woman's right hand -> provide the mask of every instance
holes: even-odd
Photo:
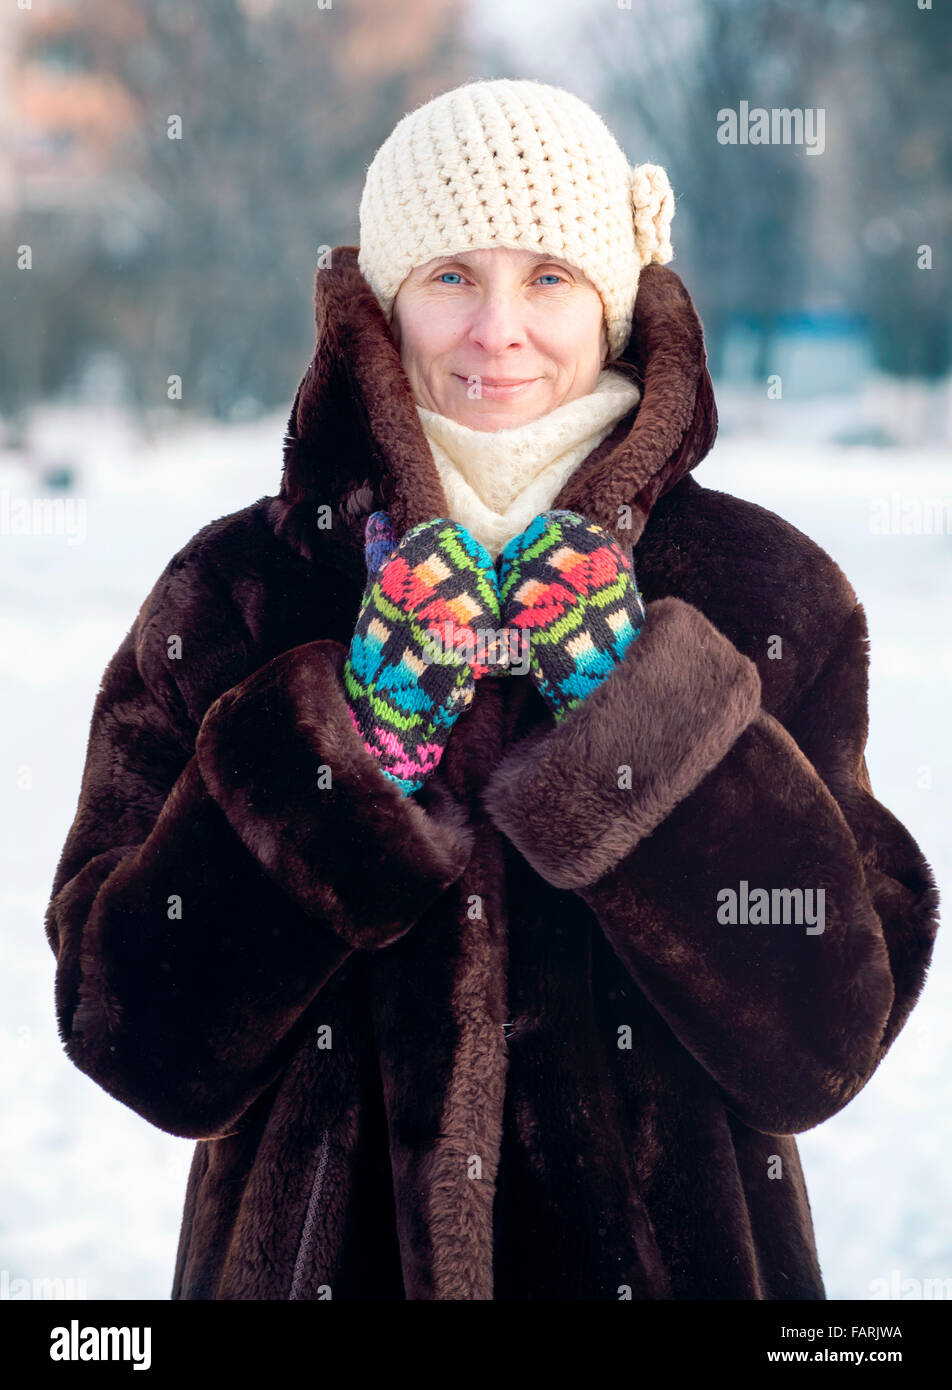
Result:
[[[399,784],[405,797],[419,789],[441,758],[456,720],[472,700],[476,681],[488,673],[487,655],[491,636],[499,629],[500,610],[495,566],[487,550],[463,526],[445,517],[418,523],[397,542],[388,514],[380,510],[369,516],[365,528],[366,586],[344,669],[345,690],[353,723],[384,774]]]

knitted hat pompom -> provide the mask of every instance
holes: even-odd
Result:
[[[666,172],[660,165],[642,164],[634,167],[632,178],[632,199],[636,245],[643,266],[652,262],[666,263],[672,259],[673,253],[670,237],[671,225],[675,210],[674,195]]]

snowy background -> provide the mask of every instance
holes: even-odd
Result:
[[[53,1009],[54,961],[41,922],[58,855],[75,811],[92,706],[103,670],[167,560],[204,524],[278,489],[285,409],[250,424],[164,429],[147,437],[122,413],[45,407],[34,414],[25,446],[0,452],[0,503],[43,494],[36,474],[71,468],[77,480],[68,496],[85,504],[80,543],[61,535],[0,535],[4,603],[0,619],[3,763],[0,1006],[3,1124],[0,1133],[0,1299],[14,1279],[60,1279],[88,1298],[168,1299],[192,1142],[165,1135],[104,1093],[67,1061],[58,1039]],[[952,501],[948,448],[920,441],[948,437],[949,388],[897,388],[873,377],[863,396],[791,404],[719,392],[723,428],[718,443],[695,474],[702,484],[759,502],[800,527],[840,562],[866,608],[871,637],[869,768],[875,794],[911,830],[932,865],[945,901],[952,869],[948,710],[952,653],[948,619],[952,579]],[[799,1138],[829,1298],[869,1298],[877,1281],[952,1277],[952,1199],[949,1055],[952,956],[941,931],[929,981],[910,1022],[865,1090],[841,1114]],[[878,534],[872,520],[884,502],[897,508],[946,502],[944,529],[938,534]],[[893,437],[891,448],[858,441]]]

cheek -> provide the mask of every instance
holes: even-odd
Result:
[[[608,339],[599,300],[599,309],[594,318],[589,305],[579,309],[578,313],[570,315],[552,331],[548,338],[549,352],[567,367],[585,364],[603,359],[608,347]]]
[[[412,355],[415,362],[421,367],[436,361],[443,355],[453,349],[460,336],[460,329],[446,314],[434,313],[420,313],[404,326],[404,340],[407,353]]]
[[[415,318],[405,317],[400,327],[399,340],[399,351],[405,369],[419,371],[425,364],[427,335]]]

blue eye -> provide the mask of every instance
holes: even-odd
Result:
[[[540,280],[547,279],[558,282],[563,282],[563,277],[553,272],[546,272],[541,274],[536,278]],[[447,283],[445,276],[455,276],[457,281],[461,280],[460,272],[442,272],[438,274],[438,282]]]

